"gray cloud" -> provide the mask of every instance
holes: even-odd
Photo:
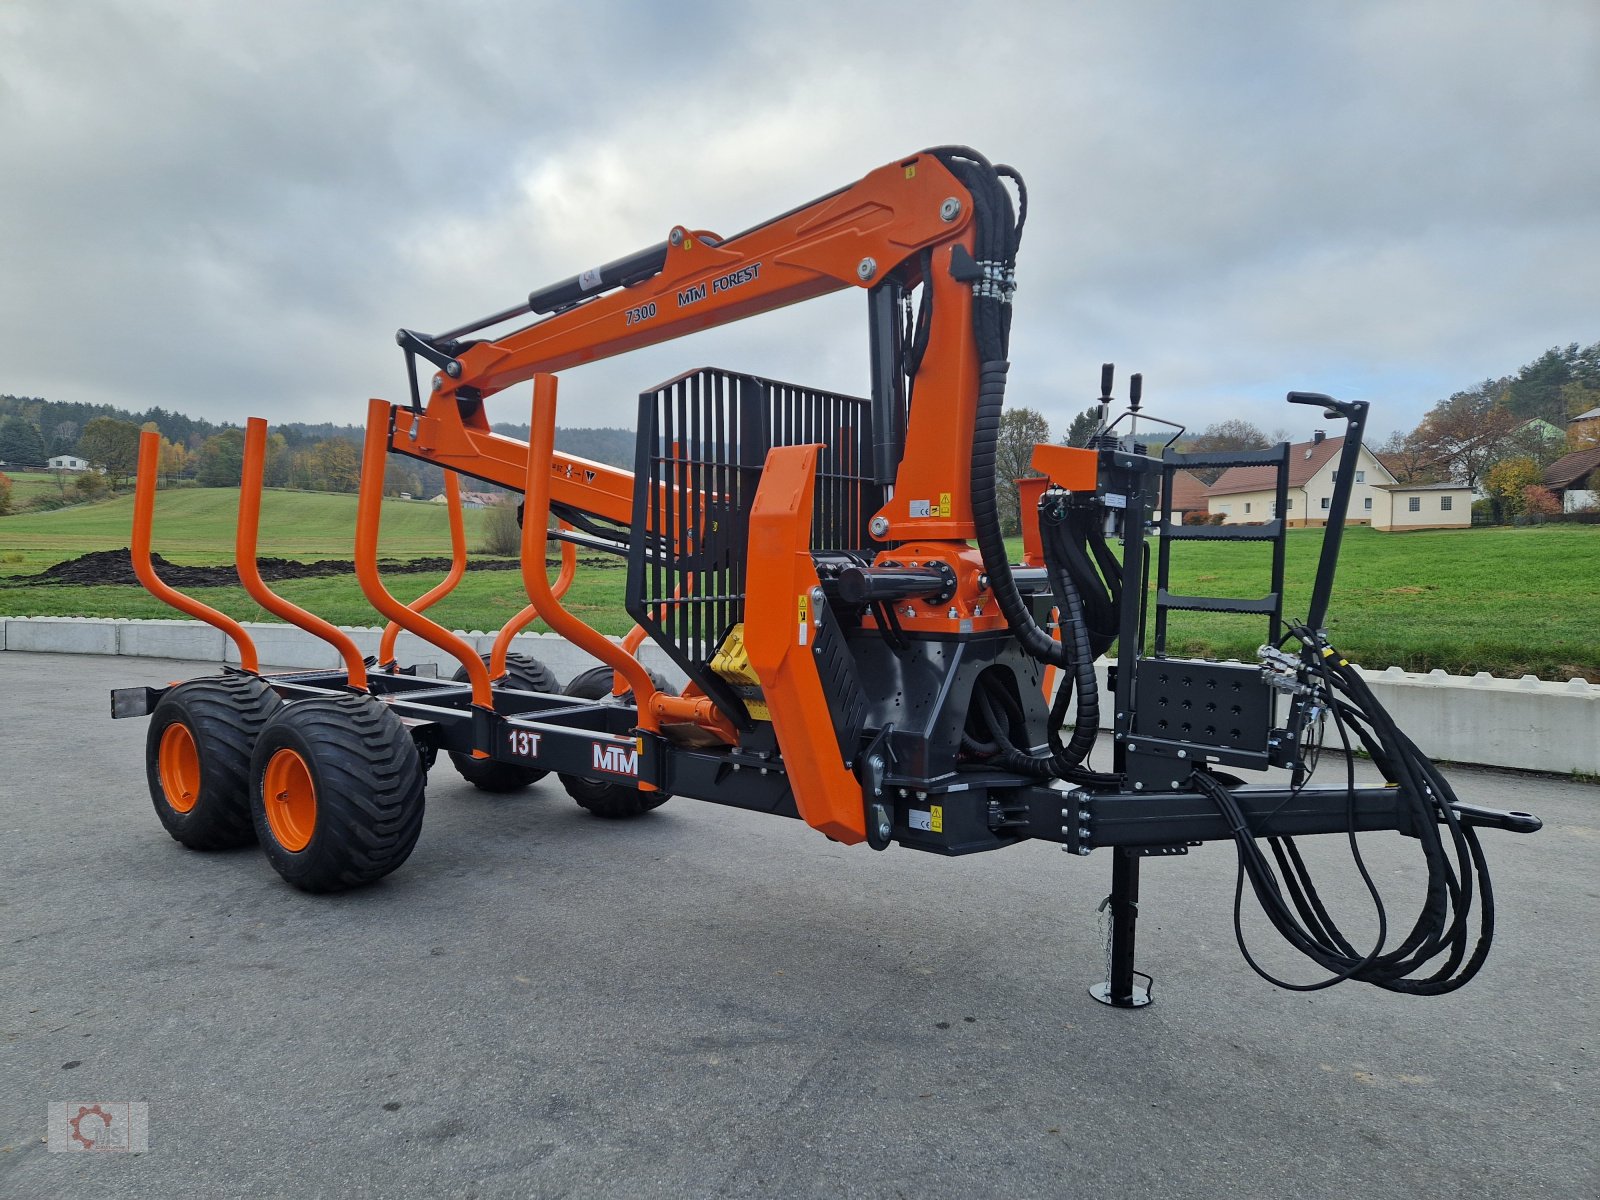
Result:
[[[1373,399],[1378,430],[1408,426],[1436,399],[1483,376],[1511,370],[1552,344],[1599,338],[1600,13],[1591,2],[1282,4],[739,5],[45,3],[0,6],[0,320],[0,390],[142,407],[157,403],[211,417],[360,421],[366,395],[399,396],[404,384],[394,327],[442,328],[513,303],[530,288],[659,240],[674,222],[733,232],[926,144],[967,141],[1028,175],[1032,206],[1020,271],[1012,395],[1063,423],[1092,390],[1102,358],[1146,371],[1152,405],[1193,425],[1243,413],[1270,427],[1295,423],[1280,394],[1299,386]],[[564,381],[564,422],[630,424],[640,388],[706,362],[858,391],[864,386],[863,302],[851,293],[568,374]],[[522,420],[527,396],[502,396],[495,413]]]

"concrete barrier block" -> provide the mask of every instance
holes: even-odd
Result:
[[[341,660],[330,644],[311,634],[292,626],[264,622],[244,624],[244,628],[254,642],[259,660],[264,668],[275,667],[301,669],[331,669],[340,665]],[[237,649],[229,638],[225,644],[223,661],[236,664],[240,661]]]
[[[127,656],[193,659],[211,662],[221,662],[230,639],[221,630],[201,622],[178,620],[138,620],[117,623],[118,653]]]
[[[118,653],[118,621],[91,618],[33,617],[7,619],[6,649],[15,651],[113,655]]]
[[[1445,761],[1543,771],[1600,773],[1600,686],[1542,681],[1528,674],[1517,680],[1462,678],[1431,671],[1427,676],[1385,673],[1366,677],[1376,697],[1425,754]]]
[[[341,627],[341,631],[351,638],[364,658],[376,656],[380,647],[382,627]]]

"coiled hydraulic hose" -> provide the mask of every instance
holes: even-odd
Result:
[[[1297,624],[1291,631],[1302,643],[1303,678],[1313,682],[1317,700],[1327,705],[1347,751],[1347,787],[1355,794],[1352,731],[1409,807],[1410,829],[1422,848],[1429,874],[1424,904],[1411,930],[1395,948],[1387,948],[1388,917],[1377,889],[1361,857],[1352,825],[1349,842],[1359,873],[1375,905],[1379,929],[1372,949],[1362,954],[1343,935],[1323,905],[1293,839],[1252,830],[1227,788],[1198,771],[1191,780],[1216,803],[1233,831],[1239,855],[1234,907],[1235,936],[1248,964],[1267,981],[1292,990],[1316,990],[1352,978],[1392,991],[1431,996],[1452,991],[1467,983],[1486,962],[1494,929],[1493,896],[1486,862],[1475,831],[1459,821],[1453,790],[1440,772],[1398,728],[1353,667],[1310,630]],[[1253,959],[1243,939],[1241,909],[1244,880],[1248,877],[1265,915],[1291,945],[1333,975],[1312,984],[1293,984],[1270,975]],[[1266,836],[1277,864],[1277,873],[1262,852],[1256,838]],[[1471,939],[1470,918],[1475,898],[1479,900],[1476,940]],[[1434,972],[1422,978],[1412,977],[1442,958]],[[1448,847],[1440,829],[1448,830]]]

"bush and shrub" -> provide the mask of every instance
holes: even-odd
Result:
[[[519,553],[521,544],[521,529],[517,512],[521,497],[514,494],[506,494],[495,504],[488,507],[485,511],[482,552],[493,555],[515,556]]]

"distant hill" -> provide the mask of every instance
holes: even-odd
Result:
[[[108,417],[142,426],[152,421],[164,437],[196,450],[208,438],[226,429],[243,427],[231,422],[217,423],[159,407],[138,411],[103,405],[49,401],[42,398],[0,394],[0,419],[18,415],[38,429],[50,455],[72,453],[85,424],[97,418]],[[634,464],[635,436],[632,430],[606,427],[557,428],[556,445],[560,451],[629,470]],[[351,424],[289,422],[272,424],[272,431],[281,433],[294,451],[334,438],[360,445],[365,437],[363,427]],[[439,469],[419,462],[416,466],[426,493],[436,493],[442,485]],[[502,423],[493,426],[497,433],[526,440],[529,426]]]

